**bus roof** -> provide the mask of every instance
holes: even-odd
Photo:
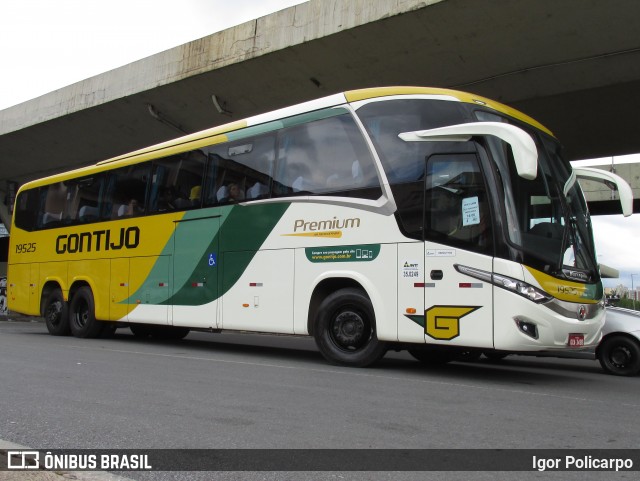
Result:
[[[133,164],[161,156],[167,156],[227,141],[227,133],[292,116],[341,105],[380,97],[410,95],[427,95],[436,97],[440,96],[447,99],[484,106],[529,124],[553,136],[548,129],[534,119],[515,109],[487,98],[456,90],[438,88],[407,86],[395,86],[352,90],[320,98],[207,129],[98,162],[94,164],[29,182],[19,189],[36,187],[110,169],[116,165],[121,166]]]

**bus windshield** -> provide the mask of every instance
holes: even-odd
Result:
[[[518,176],[510,151],[502,141],[488,137],[489,148],[500,173],[504,195],[504,202],[509,243],[521,250],[523,263],[557,277],[566,277],[572,280],[591,283],[599,280],[591,224],[586,202],[569,162],[563,158],[560,145],[556,140],[529,127],[517,125],[530,133],[536,143],[538,152],[538,176],[530,181]],[[480,121],[507,121],[502,117],[482,110],[475,113]]]
[[[534,180],[523,179],[518,174],[510,147],[497,137],[485,136],[481,142],[491,156],[494,166],[485,170],[497,170],[497,182],[487,182],[487,189],[494,198],[494,219],[496,227],[502,226],[505,241],[503,247],[496,246],[495,255],[509,258],[551,275],[590,284],[599,280],[587,206],[570,164],[562,157],[560,144],[550,136],[532,127],[493,112],[453,102],[426,99],[394,100],[364,105],[357,111],[379,154],[398,206],[398,213],[406,235],[418,239],[429,240],[428,227],[424,224],[431,214],[422,190],[428,188],[424,181],[430,178],[424,164],[436,154],[455,153],[456,157],[476,151],[472,143],[430,142],[404,142],[397,135],[401,133],[476,121],[516,123],[534,139],[538,152],[538,174]],[[476,247],[457,244],[461,247],[482,251]],[[456,240],[450,238],[443,242],[455,245]],[[423,205],[427,212],[422,216]]]

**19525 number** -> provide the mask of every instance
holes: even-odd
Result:
[[[34,242],[30,243],[16,244],[15,248],[15,252],[18,254],[27,253],[32,253],[36,252],[36,243]]]

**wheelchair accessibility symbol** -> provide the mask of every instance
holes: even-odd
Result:
[[[211,267],[215,267],[217,264],[216,254],[214,253],[210,253],[209,256],[208,261],[208,265]]]

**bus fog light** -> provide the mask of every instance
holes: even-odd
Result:
[[[534,339],[538,339],[537,327],[534,323],[526,321],[517,318],[514,319],[517,326],[520,331]]]

